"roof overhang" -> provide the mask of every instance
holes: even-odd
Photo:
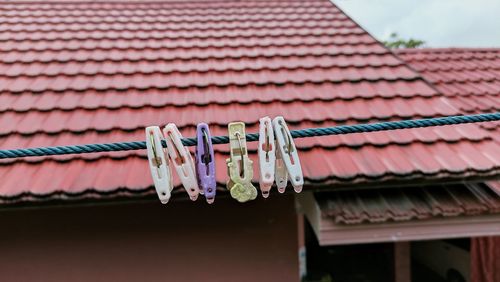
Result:
[[[339,222],[338,218],[332,216],[325,206],[318,201],[318,196],[310,192],[305,192],[297,196],[297,205],[299,212],[303,213],[310,223],[317,237],[319,244],[323,246],[332,245],[387,242],[452,238],[500,235],[500,213],[489,210],[485,212],[466,213],[448,214],[434,214],[427,218],[423,219],[410,218],[406,219],[381,219],[376,222],[366,220],[356,223]],[[375,208],[385,212],[386,203]],[[341,207],[347,209],[353,207]]]

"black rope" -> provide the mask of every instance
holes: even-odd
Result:
[[[336,127],[314,128],[292,130],[291,134],[293,138],[302,138],[318,136],[335,135],[393,130],[439,126],[482,122],[495,121],[500,120],[500,112],[489,113],[459,116],[451,116],[435,118],[411,120],[395,121],[365,124],[334,126]],[[146,141],[135,141],[133,142],[125,142],[63,146],[32,148],[4,150],[0,150],[0,159],[16,158],[36,156],[43,156],[73,154],[137,150],[146,149]],[[212,144],[225,144],[229,143],[229,136],[212,136]],[[183,138],[182,143],[186,146],[196,146],[196,138]],[[259,133],[246,134],[247,142],[258,141]],[[167,147],[164,141],[162,146]]]

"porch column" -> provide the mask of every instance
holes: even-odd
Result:
[[[394,266],[395,276],[394,282],[411,282],[411,269],[410,246],[410,242],[394,242]]]

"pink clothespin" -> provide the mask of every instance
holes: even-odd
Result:
[[[214,152],[212,144],[211,137],[208,125],[205,123],[201,123],[197,125],[197,144],[195,157],[196,161],[196,165],[199,183],[200,189],[201,187],[200,194],[202,190],[206,200],[211,205],[214,201],[216,192],[215,163]]]
[[[276,158],[275,144],[274,131],[272,125],[272,120],[267,116],[260,119],[259,134],[259,141],[258,154],[259,158],[260,178],[259,182],[262,195],[265,199],[269,196],[269,192],[272,186],[274,181]]]
[[[277,150],[282,160],[291,183],[297,193],[301,192],[304,183],[302,170],[296,147],[294,143],[293,139],[284,119],[282,116],[277,116],[279,117],[274,118],[273,123],[274,130],[277,143]],[[286,180],[285,185],[286,187]]]
[[[197,181],[194,162],[189,150],[182,144],[182,136],[175,124],[170,123],[162,130],[167,144],[167,151],[173,165],[186,191],[189,195],[191,200],[195,201],[197,199],[199,192],[199,187]]]
[[[163,136],[158,126],[150,126],[145,129],[146,137],[146,143],[149,166],[157,194],[162,204],[166,204],[169,200],[171,196],[171,191],[173,188],[173,183],[172,174],[168,159],[165,155],[165,151],[162,146]]]

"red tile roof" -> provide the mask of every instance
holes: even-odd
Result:
[[[214,134],[224,134],[227,122],[241,119],[249,125],[248,132],[255,132],[258,117],[284,115],[293,128],[461,114],[460,110],[415,71],[375,40],[328,0],[291,1],[213,1],[149,2],[119,1],[25,2],[3,1],[0,6],[0,148],[11,148],[142,140],[144,126],[175,122],[186,135],[193,135],[195,123],[209,122]],[[500,168],[500,151],[487,132],[474,124],[449,127],[304,139],[297,140],[307,185],[335,183],[341,185],[380,183],[386,181],[413,183],[417,180],[441,181],[498,175]],[[144,151],[9,160],[0,163],[0,202],[63,198],[104,197],[153,194]],[[217,146],[218,182],[225,183],[224,159],[227,154],[227,146]],[[255,144],[251,144],[252,152],[255,159]]]
[[[500,111],[500,48],[495,49],[491,48],[432,48],[430,49],[405,49],[397,50],[398,55],[424,76],[424,78],[430,81],[436,86],[438,90],[444,94],[454,107],[458,108],[465,114]],[[491,130],[493,135],[500,142],[500,122],[483,123],[481,127]]]
[[[397,50],[398,55],[424,76],[424,78],[432,82],[440,92],[444,94],[454,107],[458,108],[465,114],[500,111],[500,48],[495,49],[491,48],[431,48],[427,49],[401,49]],[[490,122],[479,125],[483,128],[489,130],[489,135],[493,137],[496,142],[500,145],[500,122]],[[499,190],[500,182],[488,182],[488,185],[494,189]]]
[[[486,186],[479,184],[446,186],[436,187],[432,186],[404,189],[373,189],[357,191],[342,191],[316,194],[316,198],[321,209],[323,216],[330,218],[337,224],[347,224],[376,223],[394,221],[422,220],[438,217],[450,217],[500,213],[500,197]]]

